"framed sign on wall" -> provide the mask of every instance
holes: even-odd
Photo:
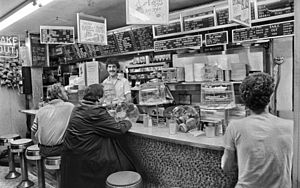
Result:
[[[169,0],[126,0],[126,23],[129,24],[168,24],[169,20]]]
[[[78,39],[78,43],[96,44],[101,45],[107,45],[107,27],[106,18],[88,15],[81,13],[77,13],[77,19]]]
[[[75,43],[74,28],[75,27],[63,26],[40,26],[40,42],[43,44],[73,44]]]

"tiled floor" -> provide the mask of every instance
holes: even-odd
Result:
[[[6,166],[0,166],[0,188],[15,188],[21,181],[21,176],[15,179],[7,180],[4,178],[5,176],[8,172],[8,167]],[[28,177],[30,180],[34,182],[34,186],[30,187],[33,188],[38,188],[37,179],[37,178],[33,173],[29,172]],[[46,188],[54,188],[54,187],[48,184],[46,179]],[[19,172],[22,170],[19,168],[17,168],[17,171]]]

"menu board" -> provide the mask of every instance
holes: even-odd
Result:
[[[258,19],[268,17],[280,15],[286,14],[294,12],[294,3],[289,1],[276,1],[272,2],[263,0],[258,0],[257,3],[257,11]]]
[[[116,54],[120,53],[118,45],[118,43],[115,38],[115,35],[114,34],[111,34],[107,35],[107,45],[104,45],[102,46],[101,55],[105,55],[105,56],[109,55]]]
[[[19,56],[19,41],[20,41],[18,36],[10,35],[0,35],[0,59],[1,57],[8,58],[18,58]]]
[[[135,50],[134,45],[134,40],[133,42],[131,35],[132,37],[131,31],[126,31],[124,32],[114,33],[119,49],[120,53],[130,52]]]
[[[170,39],[166,40],[162,40],[156,41],[154,43],[154,51],[161,51],[173,49],[178,49],[192,47],[198,46],[201,47],[202,45],[202,35],[196,35],[194,36],[188,36],[177,38]]]
[[[214,16],[212,15],[213,16],[205,17],[201,17],[192,19],[184,20],[184,31],[187,31],[199,29],[203,28],[212,27],[214,26]]]
[[[223,31],[221,32],[211,33],[205,34],[205,38],[206,46],[212,46],[217,45],[228,44],[228,31]]]
[[[177,33],[181,32],[181,25],[180,21],[176,21],[176,22],[169,23],[168,25],[164,25],[154,26],[154,32],[155,36],[167,35],[168,34]]]
[[[42,44],[71,44],[75,43],[74,31],[74,27],[60,26],[40,26],[40,40]]]
[[[229,12],[228,8],[223,8],[225,9],[220,9],[216,10],[216,13],[217,25],[225,25],[229,23]]]
[[[46,65],[46,45],[40,43],[40,36],[37,34],[30,34],[30,44],[31,54],[32,66],[35,67],[41,67]]]
[[[294,21],[290,21],[286,22],[283,22],[258,26],[249,28],[237,29],[232,30],[232,38],[233,42],[249,41],[251,40],[267,38],[274,38],[284,36],[293,35],[294,31]]]
[[[131,30],[131,36],[134,40],[134,46],[136,51],[146,50],[151,49],[153,49],[154,42],[153,41],[153,31],[152,26],[149,26],[147,27],[136,29]]]

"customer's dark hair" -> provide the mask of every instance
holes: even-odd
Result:
[[[247,107],[253,111],[258,114],[264,111],[265,107],[267,106],[270,101],[271,96],[274,91],[274,80],[269,74],[265,73],[256,73],[246,77],[242,82],[239,88],[241,96],[242,99],[246,107]]]
[[[103,97],[104,90],[103,92],[103,86],[100,84],[93,84],[91,85],[90,85],[86,88],[84,92],[84,96],[83,99],[86,100],[94,102],[99,101],[97,100]]]
[[[105,63],[106,63],[106,70],[108,66],[108,65],[112,64],[115,65],[116,65],[116,66],[119,70],[120,66],[119,61],[115,58],[110,58],[108,59],[107,59]]]

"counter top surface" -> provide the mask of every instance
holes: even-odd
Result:
[[[219,136],[211,138],[207,137],[204,135],[198,136],[196,137],[189,133],[185,133],[179,132],[173,135],[169,134],[169,128],[151,127],[145,127],[143,124],[139,123],[135,123],[129,131],[130,133],[143,136],[145,137],[157,139],[157,140],[168,141],[174,143],[191,146],[202,148],[212,149],[217,150],[222,150],[224,149],[223,144],[223,136]],[[39,110],[35,110],[31,109],[32,110],[20,110],[21,113],[23,113],[31,115],[35,115],[38,111]]]
[[[169,134],[169,128],[149,127],[144,127],[143,124],[137,123],[135,123],[129,131],[130,133],[143,136],[145,137],[152,138],[164,141],[168,141],[174,143],[191,146],[202,148],[212,149],[217,150],[222,150],[224,149],[223,144],[223,136],[219,136],[211,138],[207,137],[204,135],[198,136],[196,137],[189,133],[184,133],[178,132],[174,134],[173,135]]]

